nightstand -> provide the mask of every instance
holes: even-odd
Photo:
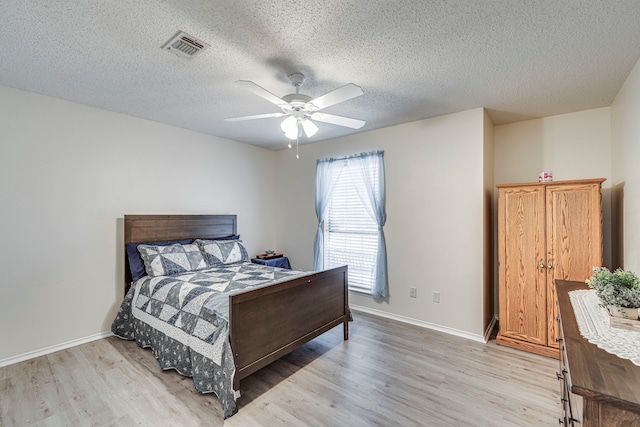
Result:
[[[276,257],[267,259],[257,258],[252,258],[251,261],[253,263],[264,265],[286,269],[291,269],[289,259],[285,256]]]

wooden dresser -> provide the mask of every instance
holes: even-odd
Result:
[[[588,427],[595,426],[640,426],[640,367],[625,359],[620,358],[605,351],[590,343],[580,335],[568,292],[579,289],[586,289],[585,283],[580,282],[557,280],[556,289],[559,316],[560,370],[557,375],[561,383],[563,410],[559,425]]]

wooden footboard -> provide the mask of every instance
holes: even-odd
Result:
[[[343,266],[265,287],[259,288],[230,296],[229,326],[231,346],[233,351],[236,370],[234,381],[234,391],[239,392],[239,381],[323,333],[342,323],[344,330],[344,339],[348,340],[348,292],[347,267]]]

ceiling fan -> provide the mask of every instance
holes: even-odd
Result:
[[[304,83],[305,77],[302,73],[293,73],[288,76],[292,84],[296,89],[296,93],[286,95],[280,98],[253,82],[246,80],[238,80],[237,84],[280,107],[281,112],[229,118],[224,119],[231,122],[256,119],[288,116],[281,124],[281,128],[284,132],[286,137],[291,140],[296,140],[304,133],[307,137],[311,137],[319,130],[312,120],[347,127],[354,129],[359,129],[365,125],[366,121],[319,112],[320,110],[344,101],[363,95],[362,89],[357,85],[349,83],[333,91],[314,99],[307,95],[300,93],[300,87]]]

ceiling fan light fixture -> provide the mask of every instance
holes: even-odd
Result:
[[[284,132],[286,137],[291,140],[295,140],[298,136],[298,123],[296,117],[290,116],[283,120],[281,124],[281,128]]]
[[[285,132],[285,137],[290,140],[296,140],[298,137],[298,133],[296,129],[295,131],[291,132],[292,131]]]
[[[311,120],[305,119],[301,121],[301,124],[307,137],[309,138],[313,136],[317,133],[318,129],[318,128]]]

